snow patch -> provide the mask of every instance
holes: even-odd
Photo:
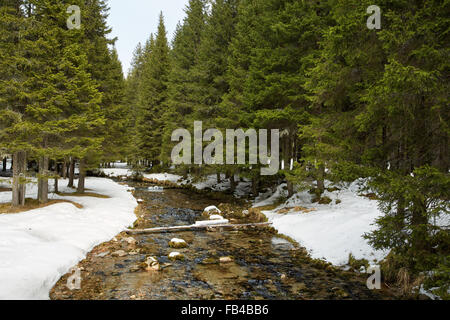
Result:
[[[273,210],[263,212],[273,224],[278,231],[294,239],[310,251],[312,257],[326,260],[336,265],[343,265],[347,263],[350,252],[358,259],[364,258],[373,264],[385,257],[387,252],[373,249],[363,237],[364,233],[368,233],[374,229],[373,225],[376,219],[382,215],[378,208],[378,202],[357,195],[357,185],[353,184],[339,191],[331,192],[327,191],[323,194],[333,200],[331,204],[324,205],[311,202],[311,195],[306,191],[298,192],[284,203]],[[273,194],[262,194],[254,204],[254,208],[274,204],[284,193],[284,184],[278,186]],[[295,208],[296,206],[316,210],[308,212],[292,210],[282,215],[276,212],[282,208]],[[342,200],[340,204],[335,204],[336,199]]]
[[[83,208],[79,209],[69,203],[60,203],[18,214],[8,214],[0,215],[0,299],[49,299],[49,291],[57,281],[92,250],[96,245],[109,240],[132,224],[137,219],[133,212],[138,203],[126,188],[108,179],[98,178],[86,178],[86,187],[96,193],[108,195],[108,199],[88,197],[58,196],[50,193],[50,199],[62,199],[69,200],[82,204]],[[27,196],[36,197],[37,186],[31,183],[27,188]],[[11,202],[11,192],[0,192],[1,202]],[[63,192],[72,191],[61,186]],[[64,180],[60,180],[60,185],[64,184]]]

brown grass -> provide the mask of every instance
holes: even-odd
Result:
[[[271,204],[273,205],[269,205],[254,207],[260,210],[261,211],[269,211],[273,210],[278,207],[279,204]]]
[[[277,211],[278,214],[284,214],[289,212],[292,210],[295,212],[309,213],[310,212],[316,211],[318,209],[312,208],[308,209],[304,207],[298,206],[294,207],[290,207],[282,208]]]
[[[80,204],[72,201],[64,200],[52,200],[44,204],[39,203],[38,200],[34,199],[27,198],[26,201],[25,206],[16,207],[12,207],[10,203],[4,203],[0,204],[0,214],[11,214],[24,212],[35,209],[42,208],[59,203],[69,203],[73,204],[77,208],[81,209],[84,207]]]
[[[365,194],[361,194],[359,195],[367,198],[371,200],[379,200],[379,199],[375,193],[369,193]]]
[[[110,197],[106,195],[99,194],[91,192],[80,193],[74,192],[76,193],[66,193],[58,192],[57,195],[61,196],[65,196],[84,197],[92,197],[105,199],[109,199]]]

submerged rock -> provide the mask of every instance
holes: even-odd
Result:
[[[136,239],[135,239],[132,237],[127,237],[129,238],[125,238],[122,240],[128,243],[128,244],[133,245],[137,243]]]
[[[96,255],[96,257],[101,257],[102,258],[106,256],[111,252],[109,251],[104,251],[106,252],[102,252]]]
[[[200,263],[204,265],[217,264],[218,262],[218,260],[212,257],[210,257],[205,259]]]
[[[150,256],[148,257],[147,257],[145,262],[146,266],[146,270],[149,271],[159,271],[160,269],[160,265],[158,261],[155,257]]]

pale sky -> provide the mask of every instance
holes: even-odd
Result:
[[[189,0],[108,0],[110,9],[108,21],[108,25],[112,28],[112,32],[111,37],[118,37],[116,44],[116,48],[123,66],[125,77],[127,74],[131,62],[134,49],[139,42],[144,43],[149,38],[151,33],[156,33],[158,24],[159,15],[162,10],[164,16],[168,39],[170,42],[178,22],[183,20],[185,16],[184,10]]]

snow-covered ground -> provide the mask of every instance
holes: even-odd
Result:
[[[10,170],[11,168],[11,159],[7,159],[6,168],[6,170]],[[4,159],[0,158],[0,170],[3,170],[3,162],[2,160]]]
[[[324,259],[336,265],[343,265],[347,263],[350,252],[358,259],[364,258],[374,264],[385,256],[387,252],[374,250],[362,236],[374,229],[373,222],[382,214],[378,209],[376,201],[358,195],[358,189],[356,183],[340,191],[330,192],[326,191],[324,195],[333,200],[330,204],[311,203],[312,195],[306,191],[297,193],[275,209],[263,212],[273,224],[276,229],[281,233],[291,237],[310,251],[312,257]],[[276,192],[263,195],[255,200],[254,208],[275,203],[280,197],[287,195],[286,184],[277,187]],[[292,208],[288,213],[277,213],[284,208]],[[303,211],[296,207],[301,207],[315,211]],[[334,203],[336,199],[342,200],[339,204]]]
[[[50,290],[59,278],[85,257],[92,248],[101,243],[109,240],[132,224],[136,218],[134,212],[137,202],[125,186],[120,185],[108,179],[98,178],[87,178],[86,187],[92,192],[110,196],[108,199],[89,197],[58,196],[54,194],[49,195],[51,199],[60,199],[71,200],[84,206],[81,210],[69,203],[59,203],[47,207],[16,214],[0,214],[0,299],[48,299]],[[0,202],[11,202],[11,192],[0,192]],[[36,196],[37,186],[30,183],[27,187],[27,196]],[[61,180],[59,185],[62,192],[73,192],[73,189],[64,188],[66,181]]]

